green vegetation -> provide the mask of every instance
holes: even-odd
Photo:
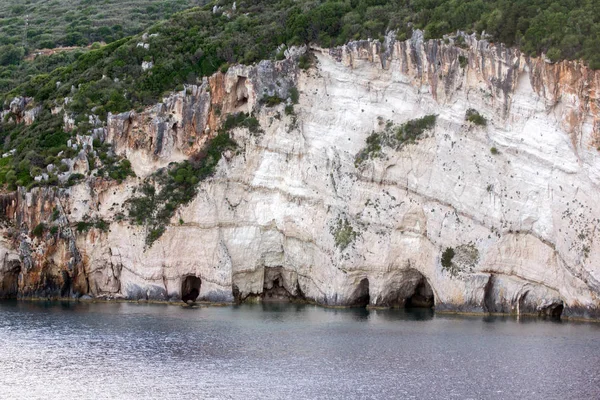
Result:
[[[491,147],[490,150],[491,154],[494,155],[498,155],[499,153],[498,149],[495,147]]]
[[[232,129],[238,127],[243,127],[248,129],[252,133],[256,134],[261,132],[259,121],[253,116],[247,113],[237,113],[228,115],[223,123],[219,133],[224,133],[228,132]]]
[[[45,107],[33,126],[0,122],[0,152],[15,150],[13,155],[0,160],[0,184],[10,187],[58,184],[57,174],[67,167],[60,161],[75,156],[76,149],[66,147],[66,142],[73,134],[87,134],[91,128],[87,118],[93,114],[103,122],[109,112],[118,113],[156,103],[164,93],[219,71],[224,72],[234,63],[250,64],[265,59],[282,58],[283,47],[311,42],[324,46],[340,45],[350,40],[364,38],[382,38],[391,30],[396,30],[398,40],[410,37],[413,29],[423,29],[427,38],[437,38],[461,30],[481,34],[484,30],[493,41],[518,46],[527,54],[538,55],[545,52],[550,60],[583,58],[594,68],[600,68],[600,3],[594,0],[314,0],[240,0],[232,10],[233,0],[223,0],[177,13],[168,20],[154,24],[144,36],[127,37],[139,32],[150,23],[190,6],[203,4],[201,0],[103,0],[101,5],[88,0],[25,1],[7,0],[0,5],[0,101],[6,111],[12,98],[18,95],[34,97],[36,104]],[[380,153],[383,146],[395,147],[417,140],[419,127],[407,125],[401,136],[378,134],[370,137],[366,151],[357,156],[357,164]],[[132,175],[130,167],[105,148],[100,156],[99,174],[120,181]],[[22,61],[36,47],[90,44],[92,48],[40,57],[32,61]],[[49,108],[59,105],[75,118],[77,128],[72,132],[62,131],[62,114],[50,115]],[[57,167],[46,180],[38,183],[34,180],[50,163]],[[254,117],[246,116],[241,124],[255,133],[260,129]],[[315,61],[309,53],[298,58],[300,67],[307,70]],[[265,106],[277,105],[283,99],[266,97]],[[465,46],[464,38],[457,36],[453,41],[459,46]],[[145,70],[141,67],[143,61],[154,63],[152,68]],[[464,68],[469,61],[463,56],[459,62]],[[96,158],[88,156],[91,166],[96,167]],[[290,95],[293,104],[297,97],[291,90]],[[293,109],[288,107],[285,114],[293,115]],[[30,18],[25,31],[25,15]],[[77,175],[68,184],[77,182]]]
[[[92,227],[98,229],[102,231],[108,231],[109,226],[110,224],[104,220],[99,218],[92,220],[86,220],[80,221],[76,223],[76,228],[77,232],[82,233],[89,231]]]
[[[452,261],[455,255],[455,250],[451,247],[447,247],[442,254],[441,261],[442,267],[447,270],[450,271],[452,268]]]
[[[477,111],[471,108],[466,111],[466,113],[465,120],[479,126],[485,126],[487,123],[486,119]]]
[[[262,59],[275,58],[278,46],[283,43],[288,45],[315,42],[323,46],[339,45],[353,39],[372,37],[381,38],[390,29],[396,29],[400,38],[409,37],[412,28],[424,29],[427,37],[436,37],[459,30],[490,33],[493,39],[512,45],[520,45],[529,55],[551,50],[550,55],[560,54],[562,58],[583,58],[600,68],[600,7],[592,0],[466,0],[419,0],[408,3],[404,0],[308,1],[277,0],[263,1],[238,1],[236,11],[231,10],[231,0],[219,1],[222,9],[216,13],[211,12],[213,4],[179,13],[167,22],[157,24],[148,31],[154,36],[147,39],[148,49],[137,45],[142,38],[124,39],[80,55],[73,64],[34,78],[16,92],[30,92],[39,100],[62,97],[68,94],[72,85],[78,89],[73,107],[76,112],[96,106],[105,108],[98,113],[123,111],[154,102],[165,92],[183,83],[195,83],[197,78],[209,75],[232,63],[253,63]],[[153,60],[154,68],[142,71],[141,62]],[[306,68],[310,64],[309,55],[304,55],[299,62]],[[90,41],[99,41],[92,34]],[[46,89],[36,93],[41,86]]]
[[[267,107],[273,107],[285,101],[286,100],[275,95],[272,96],[264,95],[260,102]]]
[[[476,246],[471,242],[461,245],[454,249],[450,247],[446,248],[442,254],[441,260],[442,268],[452,276],[457,277],[466,272],[472,272],[476,267],[479,262],[480,258],[479,252]]]
[[[345,249],[354,241],[358,234],[354,230],[350,224],[347,219],[343,219],[339,218],[334,226],[330,227],[330,231],[334,238],[335,244],[342,252]]]
[[[110,42],[139,32],[151,24],[167,17],[174,13],[202,3],[194,0],[105,0],[101,2],[89,0],[29,0],[25,1],[15,0],[5,0],[0,3],[0,25],[3,29],[0,38],[0,45],[14,45],[23,46],[29,49],[54,48],[60,46],[83,46],[99,42]]]
[[[391,120],[387,122],[383,131],[371,133],[366,141],[366,147],[359,152],[355,158],[355,166],[359,167],[368,159],[381,157],[383,147],[389,147],[395,150],[399,150],[407,143],[415,143],[424,132],[434,128],[436,121],[436,115],[427,115],[421,118],[410,120],[399,126],[394,126]]]
[[[36,56],[38,49],[51,49],[69,46],[89,46],[93,49],[99,48],[102,43],[109,43],[140,32],[154,23],[184,9],[203,4],[205,0],[104,0],[100,1],[84,0],[26,0],[5,0],[0,3],[0,92],[10,89],[29,77],[39,74],[51,72],[54,68],[70,64],[87,49],[83,47],[74,51],[64,51],[51,55]]]
[[[8,123],[0,124],[0,142],[5,146],[0,150],[8,153],[11,148],[15,150],[13,155],[0,159],[0,185],[7,185],[11,189],[21,186],[29,186],[34,184],[33,176],[41,174],[41,170],[52,164],[58,167],[63,165],[60,160],[74,156],[77,152],[73,148],[67,147],[67,141],[72,135],[63,131],[62,115],[52,115],[48,110],[43,110],[31,127],[20,124]],[[47,184],[57,185],[58,181],[53,174]]]
[[[289,94],[292,104],[298,104],[299,100],[299,92],[297,88],[295,87],[293,87],[289,89]]]
[[[215,138],[208,142],[203,150],[190,160],[179,163],[171,163],[169,167],[158,171],[145,180],[133,198],[128,201],[129,220],[137,225],[143,225],[147,227],[146,244],[149,246],[163,234],[167,225],[179,207],[188,203],[196,196],[198,183],[212,175],[224,151],[235,147],[235,143],[230,138],[227,133],[219,133]]]
[[[33,236],[37,237],[41,237],[43,234],[46,228],[45,224],[44,223],[40,223],[34,228],[32,232]]]

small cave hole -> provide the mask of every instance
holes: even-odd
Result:
[[[181,290],[181,298],[184,303],[194,303],[198,297],[200,292],[201,280],[199,277],[193,276],[188,276],[183,279]]]
[[[350,307],[365,307],[370,304],[369,281],[367,278],[363,278],[360,282],[355,291],[349,304]]]
[[[563,312],[564,310],[564,304],[562,301],[559,303],[554,303],[547,307],[542,310],[541,314],[545,317],[557,320],[560,320]]]
[[[236,84],[236,88],[235,92],[236,98],[235,108],[237,109],[244,106],[248,103],[248,91],[246,85],[247,77],[238,76],[238,79]]]
[[[10,270],[2,275],[0,275],[0,299],[12,298],[16,298],[18,294],[18,278],[20,269],[13,269],[15,270]]]
[[[297,289],[295,293],[291,293],[285,286],[283,275],[284,271],[281,267],[266,267],[264,273],[263,290],[260,297],[263,302],[293,302],[304,301],[305,299],[304,295],[299,286],[299,283],[296,283]]]
[[[413,294],[406,299],[405,304],[405,308],[433,308],[434,304],[434,294],[432,289],[426,278],[423,275],[418,282],[414,290]]]

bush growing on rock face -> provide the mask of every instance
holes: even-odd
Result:
[[[251,133],[260,133],[261,131],[259,121],[253,116],[247,113],[237,113],[233,114],[229,114],[223,123],[219,133],[226,133],[232,129],[238,127],[244,127],[248,129]]]
[[[76,230],[81,233],[83,232],[87,232],[93,225],[93,223],[88,221],[78,221],[76,225]]]
[[[491,147],[490,150],[491,154],[494,155],[498,155],[499,153],[499,152],[496,147]]]
[[[276,95],[271,96],[265,95],[261,100],[260,102],[267,107],[273,107],[283,102],[285,100]]]
[[[290,99],[293,104],[298,104],[299,100],[299,92],[297,88],[296,87],[292,87],[291,89],[290,87],[289,93]]]
[[[347,219],[341,219],[341,218],[336,221],[336,225],[332,226],[330,230],[334,238],[335,245],[339,250],[343,251],[354,241],[358,234],[354,230],[350,224]]]
[[[452,267],[452,261],[455,255],[455,252],[453,248],[449,247],[447,248],[446,248],[442,254],[441,261],[442,267],[447,270],[450,270]]]
[[[383,148],[388,147],[394,150],[398,151],[406,144],[411,144],[416,142],[425,131],[433,129],[437,119],[436,115],[427,115],[421,118],[410,120],[399,126],[395,126],[391,121],[387,122],[382,132],[374,132],[366,138],[366,147],[359,152],[355,157],[355,166],[360,167],[366,160],[381,157]]]
[[[298,63],[299,68],[303,70],[308,70],[312,65],[312,60],[309,54],[302,54],[304,55],[300,56]]]
[[[73,173],[75,174],[70,175],[67,181],[67,186],[71,186],[74,185],[86,177],[82,174],[78,173]]]
[[[487,123],[486,119],[477,111],[471,108],[466,111],[466,114],[465,119],[470,122],[476,125],[481,126],[485,126]]]
[[[148,234],[146,238],[146,246],[151,246],[164,232],[172,217],[180,206],[188,203],[196,196],[198,183],[213,174],[224,150],[235,148],[236,144],[232,141],[227,133],[223,132],[219,134],[205,145],[201,152],[192,157],[189,161],[178,163],[171,163],[168,168],[159,170],[146,179],[138,191],[139,194],[127,201],[129,219],[133,224],[148,226]],[[238,125],[232,122],[227,125],[230,129]],[[236,121],[245,121],[246,117]]]
[[[80,221],[76,223],[76,230],[80,233],[84,233],[88,231],[92,228],[98,229],[102,231],[107,231],[109,227],[109,223],[101,218],[97,218],[93,220],[88,220]]]
[[[32,235],[36,237],[41,237],[43,234],[46,228],[44,223],[39,223],[32,231]]]

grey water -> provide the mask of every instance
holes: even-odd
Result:
[[[500,317],[472,317],[440,315],[427,310],[394,310],[328,309],[306,305],[252,305],[217,307],[198,307],[121,303],[114,304],[21,302],[0,302],[0,399],[410,399],[600,399],[600,324]]]

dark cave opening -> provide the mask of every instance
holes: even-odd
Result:
[[[435,297],[432,287],[427,279],[422,273],[415,269],[408,269],[402,271],[387,284],[389,290],[385,291],[380,298],[377,299],[376,306],[394,308],[419,308],[432,309],[435,304]]]
[[[0,299],[16,298],[18,293],[18,283],[19,269],[15,269],[10,271],[6,272],[2,276],[0,280]]]
[[[284,281],[284,271],[282,267],[265,267],[263,285],[263,290],[260,296],[263,303],[264,302],[301,302],[306,300],[298,282],[296,280],[296,290],[291,292],[286,287]]]
[[[349,307],[365,307],[370,304],[369,281],[367,278],[363,278],[359,283],[354,292],[349,303]]]
[[[194,276],[186,276],[182,282],[181,291],[181,298],[184,303],[194,303],[198,297],[200,292],[201,282],[201,278]]]
[[[281,280],[281,277],[276,277],[273,281],[269,282],[265,281],[263,289],[262,298],[263,302],[272,302],[289,301],[292,296],[284,287]]]
[[[406,298],[405,303],[405,308],[433,308],[435,301],[433,290],[425,277],[421,275],[421,279],[420,279],[415,287],[413,292],[410,296]]]
[[[558,303],[554,303],[547,307],[541,310],[541,315],[545,317],[557,320],[560,320],[563,312],[564,310],[564,305],[563,301]]]
[[[235,93],[236,95],[236,99],[235,108],[237,109],[244,106],[248,103],[248,92],[246,86],[247,77],[238,76],[238,80],[237,80]]]

